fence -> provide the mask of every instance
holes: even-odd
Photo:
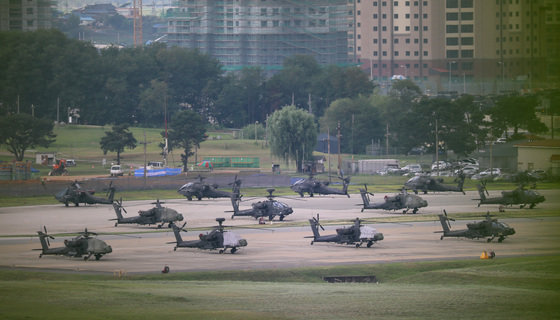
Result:
[[[31,168],[31,162],[28,161],[24,162],[19,162],[13,161],[15,162],[0,162],[0,180],[27,180],[32,178],[32,174],[34,169]]]
[[[260,168],[260,158],[256,157],[205,157],[203,161],[207,161],[212,162],[213,168],[227,167],[240,168]]]

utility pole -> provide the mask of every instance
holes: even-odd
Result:
[[[327,137],[328,145],[327,143],[328,159],[328,166],[329,180],[329,184],[331,181],[331,166],[330,149],[330,130],[328,126],[327,129]]]
[[[340,121],[338,121],[337,126],[337,132],[338,150],[338,174],[340,175],[342,167],[341,164],[341,150],[340,152],[341,144],[341,136],[340,129],[341,131]]]
[[[438,120],[436,117],[435,122],[435,131],[436,143],[435,147],[436,159],[436,165],[437,175],[439,176],[439,145],[438,126]]]
[[[386,141],[386,156],[388,156],[389,152],[389,138],[390,134],[389,129],[389,125],[387,122],[386,127],[386,135],[385,133]]]

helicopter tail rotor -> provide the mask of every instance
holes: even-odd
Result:
[[[314,217],[312,217],[313,220],[321,229],[322,230],[324,231],[325,230],[323,226],[320,224],[319,219],[319,215],[318,213],[316,218]]]

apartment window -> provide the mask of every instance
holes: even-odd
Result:
[[[405,6],[410,6],[410,1],[405,1]]]
[[[385,51],[383,51],[382,54],[383,56],[387,56],[387,52]]]
[[[382,1],[382,6],[386,6],[387,4],[387,2],[386,1]]]
[[[458,33],[458,25],[446,25],[446,33]]]
[[[458,0],[446,0],[446,8],[458,8]]]
[[[447,50],[446,53],[446,57],[449,58],[458,58],[459,52],[458,50]]]
[[[426,38],[424,38],[423,41],[424,44],[428,44],[428,39]]]
[[[423,31],[428,31],[428,26],[423,26]]]
[[[423,16],[424,19],[427,19],[428,18],[428,14],[424,13]]]
[[[378,39],[373,39],[373,43],[376,44],[378,43]]]
[[[457,21],[458,19],[458,13],[447,13],[446,16],[446,20],[449,21]]]
[[[378,6],[377,5],[377,1],[374,1],[373,4],[374,7]]]
[[[394,14],[394,19],[398,19],[398,14]]]
[[[394,56],[399,56],[399,51],[395,51],[394,54]]]
[[[271,21],[273,22],[273,27],[279,27],[279,22],[280,21],[276,20]]]
[[[399,29],[399,27],[398,26],[394,26],[394,31],[398,31]]]
[[[356,51],[361,51],[361,47],[359,46],[358,45],[358,50]]]
[[[466,25],[461,25],[461,32],[464,33],[472,33],[474,30],[474,26],[470,24]]]
[[[387,27],[386,26],[382,26],[382,31],[387,31]]]
[[[378,31],[378,27],[376,26],[374,26],[373,29],[373,31]]]
[[[423,6],[426,6],[424,7],[428,6],[428,1],[423,1]]]
[[[361,15],[361,10],[358,10],[357,13],[358,16]]]
[[[462,58],[473,58],[474,54],[473,50],[461,50],[461,54]]]
[[[26,8],[26,14],[30,14],[29,15],[33,14],[33,8]]]
[[[405,26],[405,30],[408,31],[410,31],[410,26]]]
[[[419,51],[414,51],[414,56],[419,56]]]
[[[387,18],[386,14],[382,14],[382,19],[386,19]]]
[[[418,31],[419,29],[419,27],[418,26],[414,26],[414,31]]]
[[[261,8],[261,14],[262,16],[266,16],[267,14],[267,9],[265,8]]]
[[[377,19],[378,18],[378,14],[373,14],[373,19]]]
[[[419,39],[417,38],[415,38],[414,41],[415,44],[418,44],[419,43]]]
[[[428,56],[428,51],[424,51],[423,54],[424,56]]]
[[[374,51],[373,54],[374,56],[378,56],[378,52],[376,51]]]
[[[463,62],[461,65],[462,70],[473,70],[473,63],[471,62]]]
[[[473,17],[473,12],[462,12],[461,15],[461,20],[466,21],[464,20],[472,21],[474,16]]]
[[[395,38],[394,41],[395,44],[398,44],[399,43],[399,39],[397,38]]]
[[[405,14],[405,18],[408,19],[410,18],[410,14],[406,13],[408,14]]]
[[[382,39],[382,43],[385,44],[387,43],[387,39]]]
[[[405,56],[410,56],[410,51],[405,51]]]
[[[461,38],[461,44],[464,45],[472,45],[474,44],[474,40],[473,37],[464,37],[466,38]]]
[[[418,19],[419,17],[419,15],[418,14],[414,14],[414,19]]]
[[[265,20],[261,21],[261,27],[267,27],[267,22],[268,21]]]
[[[398,1],[394,1],[393,4],[395,7],[398,6]]]
[[[461,0],[461,7],[464,8],[473,8],[473,0]]]

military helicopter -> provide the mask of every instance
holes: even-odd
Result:
[[[257,202],[251,204],[252,208],[250,209],[239,210],[239,203],[241,200],[241,196],[239,193],[235,193],[231,196],[231,200],[233,208],[233,214],[231,217],[232,219],[237,216],[250,216],[256,219],[263,217],[268,217],[269,220],[273,220],[277,215],[280,221],[283,221],[285,216],[289,215],[293,213],[293,209],[286,204],[273,199],[275,198],[272,193],[276,190],[274,189],[267,189],[268,195],[266,200]]]
[[[541,203],[545,201],[545,197],[540,194],[534,190],[529,190],[525,189],[523,185],[520,185],[515,189],[511,191],[502,191],[502,197],[497,197],[487,198],[486,196],[488,192],[485,185],[478,184],[477,187],[480,199],[474,199],[479,201],[478,206],[482,205],[491,204],[497,204],[501,205],[506,206],[520,205],[520,208],[523,208],[528,205],[530,209],[534,208],[536,204]]]
[[[206,234],[199,234],[199,240],[183,240],[180,233],[182,231],[188,231],[184,228],[186,224],[185,222],[182,227],[172,224],[173,231],[177,242],[169,242],[172,243],[176,243],[174,250],[175,252],[178,247],[195,248],[209,250],[219,249],[220,254],[225,253],[226,249],[230,249],[230,253],[234,254],[241,247],[247,246],[247,241],[236,234],[232,232],[223,229],[227,226],[222,225],[226,218],[215,218],[219,225],[212,228],[214,229]]]
[[[316,194],[326,195],[331,194],[345,195],[350,198],[350,196],[347,191],[350,180],[350,177],[344,177],[342,173],[338,178],[342,180],[343,184],[343,188],[341,190],[328,187],[329,182],[323,182],[316,179],[310,174],[309,178],[301,179],[297,181],[289,187],[295,192],[298,193],[302,197],[304,197],[304,193],[308,193],[311,198]]]
[[[409,190],[413,190],[415,194],[418,194],[418,190],[422,190],[425,195],[429,191],[442,191],[461,192],[465,194],[463,188],[465,177],[465,175],[461,173],[456,180],[458,181],[458,185],[456,186],[444,184],[442,178],[436,178],[424,175],[415,176],[410,179],[404,184],[404,188]]]
[[[355,245],[356,248],[360,247],[363,243],[367,243],[368,248],[372,246],[376,242],[384,239],[383,234],[376,231],[376,229],[368,226],[362,226],[360,218],[356,218],[353,225],[347,228],[347,227],[336,229],[336,234],[321,236],[319,233],[318,226],[324,231],[323,227],[319,221],[319,214],[316,219],[314,216],[309,222],[314,236],[305,237],[308,238],[313,238],[310,244],[312,245],[316,242],[334,242],[340,244],[346,244]]]
[[[234,181],[228,185],[232,185],[232,193],[216,189],[219,186],[216,184],[211,185],[202,182],[206,178],[199,175],[198,178],[197,176],[198,181],[189,182],[180,187],[177,192],[183,195],[191,202],[193,197],[195,197],[199,200],[205,197],[208,198],[230,198],[232,194],[239,191],[241,183],[241,180],[237,178],[237,175],[235,175]]]
[[[93,238],[89,235],[97,235],[95,232],[89,232],[86,227],[85,232],[80,232],[78,236],[70,240],[64,240],[64,247],[50,248],[50,244],[49,239],[55,239],[53,236],[49,235],[45,226],[43,226],[44,231],[37,231],[41,243],[42,249],[33,249],[42,251],[38,258],[40,258],[44,255],[63,255],[71,257],[80,257],[84,256],[84,260],[88,260],[91,256],[95,256],[95,259],[98,260],[104,255],[112,252],[112,247],[105,242],[96,238]]]
[[[394,211],[404,209],[402,214],[406,214],[411,208],[413,215],[417,213],[419,208],[426,207],[428,205],[427,201],[416,195],[408,194],[404,188],[401,192],[393,196],[385,196],[384,202],[370,204],[370,200],[369,195],[373,196],[373,194],[367,191],[367,185],[364,185],[366,189],[360,189],[360,193],[363,201],[363,206],[361,212],[365,209],[375,209],[392,210]]]
[[[55,194],[55,198],[60,202],[65,204],[65,206],[69,206],[69,202],[73,203],[78,207],[80,203],[89,204],[112,204],[115,192],[116,189],[112,186],[112,180],[107,191],[107,198],[103,198],[94,196],[95,191],[88,191],[82,188],[78,182],[74,181],[67,187],[63,190]]]
[[[443,214],[438,215],[442,226],[443,230],[435,233],[443,232],[443,234],[440,238],[441,241],[445,237],[463,237],[471,239],[477,239],[489,237],[486,242],[491,242],[496,237],[498,237],[498,242],[502,242],[507,236],[515,234],[514,228],[510,227],[506,223],[500,222],[496,219],[492,219],[488,212],[485,220],[472,223],[467,223],[467,229],[457,230],[451,230],[451,226],[448,220],[455,221],[454,219],[448,217],[445,209]]]
[[[161,228],[166,222],[171,229],[173,222],[177,221],[181,221],[184,219],[182,214],[178,213],[176,210],[160,206],[163,202],[158,201],[151,203],[156,205],[155,207],[144,211],[142,210],[138,211],[139,216],[124,218],[121,211],[127,213],[126,209],[122,205],[122,199],[119,201],[115,201],[113,205],[117,218],[115,219],[110,219],[110,221],[116,220],[115,227],[119,224],[129,224],[150,225],[160,223],[157,228]]]

